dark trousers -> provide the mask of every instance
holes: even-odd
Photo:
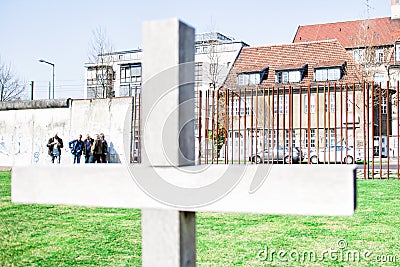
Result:
[[[101,155],[100,154],[96,154],[92,156],[94,157],[93,158],[91,163],[101,163]]]
[[[103,163],[107,163],[107,155],[103,154],[102,154],[100,158],[101,161],[99,162]]]
[[[57,158],[57,163],[60,164],[61,155],[51,154],[51,161],[53,164],[56,158]]]
[[[75,163],[79,164],[80,162],[81,154],[75,154],[74,157],[74,165]]]

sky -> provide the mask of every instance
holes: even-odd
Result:
[[[247,43],[252,46],[291,43],[299,25],[305,25],[390,16],[390,0],[305,0],[301,1],[289,0],[272,1],[248,0],[243,1],[233,0],[204,0],[198,1],[188,0],[184,1],[172,0],[147,0],[143,1],[127,0],[104,1],[100,0],[73,0],[65,1],[43,0],[0,0],[0,58],[1,62],[12,66],[15,75],[28,83],[34,80],[34,99],[48,98],[49,83],[52,79],[52,66],[39,62],[39,58],[55,64],[55,98],[83,98],[84,65],[88,60],[90,41],[96,28],[100,27],[104,29],[115,50],[120,51],[141,48],[142,25],[143,21],[173,18],[178,18],[195,28],[197,33],[216,31]]]

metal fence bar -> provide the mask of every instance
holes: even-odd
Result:
[[[330,95],[331,93],[330,88],[330,84],[328,84],[327,101],[327,103],[325,111],[327,111],[328,121],[327,123],[328,127],[328,146],[326,147],[329,147],[328,157],[328,161],[331,162],[331,152],[330,154],[331,148],[331,115],[330,106],[331,102]],[[336,147],[335,150],[336,151]],[[334,153],[336,154],[336,152]]]
[[[400,108],[399,89],[400,89],[399,85],[399,81],[397,81],[396,86],[397,95],[396,99],[397,113],[397,176],[400,181]]]
[[[396,99],[397,113],[397,176],[400,181],[400,100],[399,95],[400,97],[399,90],[400,90],[399,81],[397,81],[396,87],[397,95]]]
[[[262,160],[264,164],[265,162],[265,151],[266,131],[266,121],[267,117],[266,112],[266,96],[265,94],[266,90],[267,89],[263,88],[263,117],[262,115],[263,121],[262,125],[263,123],[262,137],[263,135],[262,149],[263,153],[262,154]]]
[[[247,114],[247,95],[246,88],[244,88],[244,95],[245,99],[244,104],[244,138],[244,162],[248,161],[247,160],[247,155],[248,157],[247,150]]]
[[[367,152],[366,148],[367,148],[366,144],[368,143],[367,138],[366,140],[367,136],[366,131],[368,126],[367,122],[368,122],[366,114],[366,95],[367,91],[366,88],[366,84],[364,81],[362,88],[362,96],[363,116],[363,148],[364,152],[363,161],[364,179],[367,179],[367,164],[366,164],[368,160],[367,156]]]
[[[289,137],[288,135],[289,141],[289,147],[290,163],[293,164],[293,141],[293,105],[293,99],[292,88],[293,87],[289,86],[289,104],[288,110],[289,122]],[[299,155],[300,157],[300,161],[301,159],[301,155]]]
[[[271,139],[271,132],[269,128],[271,127],[271,120],[270,113],[268,113],[268,129],[264,131],[266,131],[267,139],[266,141],[268,142],[267,145],[268,152],[267,155],[267,159],[268,163],[272,163],[270,161],[269,155],[271,148],[271,147],[269,144],[269,143]],[[271,90],[268,88],[266,88],[268,96],[268,107],[267,112],[271,112]],[[274,113],[273,109],[272,111],[272,115]],[[272,123],[273,125],[273,122]]]
[[[352,105],[353,117],[353,123],[352,121],[353,129],[353,161],[355,164],[356,160],[356,150],[357,146],[356,141],[356,105],[356,97],[355,90],[356,92],[355,84],[352,85],[353,93],[353,101]]]
[[[311,87],[312,86],[308,85],[307,90],[308,94],[308,98],[307,115],[308,115],[307,120],[307,140],[308,148],[307,146],[308,152],[308,164],[310,164],[310,148],[311,140],[310,136],[311,132],[310,130],[311,124]]]
[[[387,81],[386,88],[386,127],[387,145],[386,149],[387,153],[387,179],[390,179],[390,152],[390,124],[389,126],[390,120],[390,115],[392,111],[390,107],[391,107],[389,100],[389,93],[390,87],[389,81]]]
[[[372,125],[371,133],[372,133],[371,137],[372,137],[371,139],[373,143],[372,144],[372,179],[375,179],[374,167],[375,167],[374,157],[375,151],[374,145],[375,139],[374,140],[375,132],[375,86],[373,81],[372,83],[371,101],[371,105],[370,106],[372,109],[371,115],[372,119],[371,121]]]
[[[371,122],[370,119],[370,100],[369,102],[370,96],[370,84],[367,84],[366,91],[366,100],[365,102],[367,106],[367,128],[366,126],[367,132],[367,141],[366,139],[367,147],[367,151],[368,173],[368,177],[366,178],[370,179],[370,149],[371,131],[369,126]],[[373,128],[373,120],[372,122],[372,130]]]
[[[212,141],[211,150],[211,163],[214,164],[215,152],[214,154],[215,148],[215,90],[212,90],[211,93],[211,124],[212,122],[211,129],[211,143]]]
[[[280,100],[279,102],[280,95],[279,88],[277,88],[277,95],[276,100],[277,98],[276,104],[277,102],[276,115],[277,127],[276,132],[277,130],[276,143],[276,148],[277,152],[278,152],[280,144]],[[275,149],[273,149],[273,153],[275,153]],[[273,158],[275,159],[275,157],[273,154]]]
[[[285,93],[286,89],[287,88],[283,87],[282,105],[283,121],[282,123],[283,127],[283,132],[282,130],[283,138],[282,144],[283,152],[283,164],[287,163],[285,161],[286,142],[286,91]]]
[[[258,86],[256,87],[255,98],[256,98],[255,105],[256,106],[255,109],[255,130],[256,128],[255,135],[255,154],[259,153],[258,152],[258,116],[259,118],[258,113]]]
[[[221,90],[217,89],[216,94],[216,122],[217,140],[217,155],[216,164],[219,164],[220,153],[221,148],[219,146],[221,136],[219,135],[224,134],[223,130],[224,129],[220,129],[219,115],[220,97],[220,91]],[[223,138],[225,138],[225,135],[223,135]],[[221,130],[221,132],[219,131]]]
[[[327,150],[329,147],[327,143],[327,125],[326,123],[327,119],[326,104],[327,106],[326,99],[326,85],[324,85],[323,90],[323,99],[324,113],[323,122],[324,146],[325,149],[323,150],[324,152],[324,163],[326,163],[326,154]],[[330,164],[330,162],[327,163]]]
[[[240,166],[241,162],[241,153],[240,155],[241,149],[241,104],[242,100],[241,95],[241,91],[239,88],[238,93],[238,134],[239,132],[238,139],[239,146],[238,149],[238,163]]]
[[[344,141],[343,134],[343,85],[340,85],[340,134],[341,146],[343,146],[343,139]],[[340,158],[343,158],[343,151],[341,148],[340,154]]]
[[[335,83],[334,86],[334,99],[333,97],[334,103],[334,129],[335,147],[339,146],[338,145],[337,130],[337,88]],[[336,151],[334,156],[335,158],[335,164],[337,164],[337,154]]]
[[[272,151],[272,162],[274,158],[273,152],[275,148],[275,110],[277,110],[275,106],[275,100],[274,91],[274,87],[271,88],[272,92],[272,126],[272,143],[270,147],[269,146],[269,151]]]
[[[380,159],[379,170],[380,175],[379,179],[382,179],[382,157],[383,143],[382,120],[382,100],[383,94],[382,96],[382,91],[381,82],[379,85],[379,89],[378,93],[379,93],[378,99],[379,103],[379,107],[378,111],[379,117],[379,161]]]
[[[251,94],[251,103],[250,116],[251,114],[250,121],[250,125],[251,123],[250,130],[250,141],[251,139],[250,145],[251,151],[250,155],[254,155],[254,145],[253,141],[254,135],[254,107],[253,90],[250,90]]]
[[[234,140],[235,136],[234,129],[234,93],[232,90],[231,95],[231,156],[232,156],[231,161],[232,165],[234,162]]]
[[[225,122],[224,124],[226,128],[226,139],[224,143],[225,144],[224,163],[227,164],[228,164],[228,152],[229,134],[229,91],[226,87],[225,92],[225,116],[224,120]]]
[[[303,99],[302,90],[302,86],[300,86],[299,89],[299,135],[300,141],[299,145],[300,149],[300,155],[304,154],[303,153],[302,148],[302,141],[303,143],[302,136],[302,103],[302,97]],[[307,155],[307,158],[311,157],[309,156],[311,155]],[[302,161],[300,161],[300,164],[302,164]]]
[[[347,83],[345,86],[346,94],[346,118],[345,120],[346,124],[345,133],[346,137],[345,142],[346,146],[345,150],[346,156],[347,159],[348,153],[349,140],[348,133],[348,127],[349,121],[348,123],[349,103],[349,96],[348,91],[349,87]],[[340,158],[343,159],[343,158],[344,157]],[[343,164],[343,161],[342,162]]]

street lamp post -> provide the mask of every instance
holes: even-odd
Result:
[[[55,89],[54,85],[55,71],[55,64],[44,60],[42,59],[40,59],[39,62],[48,64],[52,66],[53,68],[53,77],[52,90],[53,100],[54,98],[54,87]]]

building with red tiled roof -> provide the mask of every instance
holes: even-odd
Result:
[[[258,136],[260,140],[269,140],[267,146],[288,146],[292,145],[304,149],[313,149],[330,145],[345,144],[355,147],[357,143],[356,136],[361,136],[364,122],[359,118],[363,118],[362,87],[358,85],[362,78],[356,63],[339,41],[335,40],[326,40],[313,42],[251,47],[243,47],[220,91],[231,92],[224,101],[228,103],[228,107],[220,107],[219,123],[230,129],[229,134],[235,136],[246,129],[246,137]],[[260,149],[260,144],[251,144],[252,148]],[[253,151],[247,151],[249,155]]]
[[[337,40],[323,41],[302,43],[252,47],[243,47],[230,72],[224,85],[232,89],[256,84],[260,87],[271,87],[289,85],[296,87],[309,85],[313,86],[325,84],[326,82],[343,83],[357,83],[362,80],[354,60]],[[261,75],[256,80],[252,81],[253,77],[257,74]],[[325,70],[327,75],[319,76]]]
[[[396,82],[400,77],[400,2],[396,0],[391,0],[392,13],[391,17],[349,21],[299,26],[292,43],[300,43],[334,39],[338,40],[354,58],[363,71],[363,79],[367,81],[374,81],[382,84],[382,87],[386,87],[386,81],[390,81],[393,88]]]
[[[396,19],[392,20],[389,16],[384,18],[380,18],[365,20],[360,20],[340,22],[320,24],[300,26],[298,28],[293,43],[310,42],[314,41],[336,39],[347,49],[368,46],[378,46],[393,45],[398,40],[400,40],[400,20]]]
[[[398,88],[397,83],[400,79],[400,1],[396,0],[390,0],[391,4],[391,17],[339,22],[320,24],[299,26],[292,43],[304,43],[322,40],[337,39],[354,59],[360,68],[363,80],[368,82],[373,81],[385,90],[388,87],[393,90],[388,90],[391,94],[395,93]],[[398,114],[389,113],[388,119],[384,113],[383,115],[382,122],[376,121],[374,125],[383,125],[381,130],[374,129],[375,134],[386,135],[398,136],[397,128],[398,124]],[[386,120],[392,120],[392,127],[386,127]],[[375,108],[374,113],[378,116],[382,112]],[[383,97],[382,103],[386,106],[386,101]],[[389,109],[395,98],[389,102]],[[395,129],[394,133],[391,129]],[[394,146],[393,142],[390,146]]]

